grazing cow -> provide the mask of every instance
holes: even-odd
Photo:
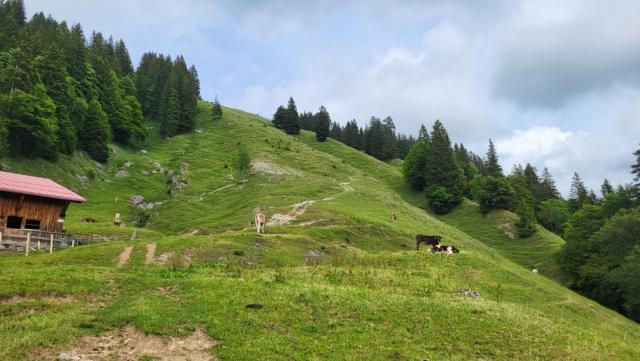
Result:
[[[434,245],[432,249],[436,253],[441,253],[448,254],[459,253],[459,248],[458,250],[455,246],[436,244],[438,245]]]
[[[419,234],[418,233],[415,237],[416,241],[416,249],[419,250],[420,244],[423,243],[427,244],[432,246],[439,245],[442,238],[441,236],[431,236]]]
[[[394,213],[392,213],[391,218],[392,223],[395,223],[397,220],[397,215]]]
[[[255,215],[253,220],[250,224],[255,225],[257,234],[264,233],[264,231],[266,224],[266,217],[262,212],[258,210]]]

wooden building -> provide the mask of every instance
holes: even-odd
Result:
[[[57,239],[62,238],[65,214],[70,202],[81,203],[86,201],[83,197],[47,178],[36,177],[0,171],[0,239],[6,241],[11,238],[14,242],[30,233],[37,238],[50,239],[52,235]]]

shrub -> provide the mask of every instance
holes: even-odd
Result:
[[[477,175],[471,183],[471,190],[474,198],[480,205],[480,209],[482,213],[486,213],[494,209],[505,209],[509,210],[513,208],[514,196],[514,191],[505,177],[484,176]]]
[[[461,203],[461,199],[460,199],[449,192],[446,187],[438,186],[430,189],[427,193],[427,202],[430,207],[435,213],[440,215],[448,213],[459,204]]]
[[[243,147],[241,147],[238,152],[237,158],[235,164],[236,169],[240,171],[247,171],[251,166],[251,158],[247,150]]]

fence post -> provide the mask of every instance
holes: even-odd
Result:
[[[54,238],[53,234],[50,234],[50,240],[49,249],[49,253],[52,253],[53,249],[53,238]]]
[[[2,243],[3,235],[4,230],[0,228],[0,244]]]
[[[25,256],[28,256],[29,254],[30,243],[31,237],[31,232],[27,232],[27,237],[25,251]]]
[[[75,237],[73,240],[72,238],[72,242],[71,245],[72,243],[72,248],[75,247],[75,241],[76,243]]]
[[[40,251],[41,249],[41,242],[40,238],[38,238],[37,243],[37,250]]]

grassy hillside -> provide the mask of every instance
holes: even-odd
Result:
[[[510,255],[490,248],[491,233],[477,235],[460,224],[460,230],[429,215],[418,207],[422,197],[406,190],[397,167],[376,161],[337,142],[316,143],[311,132],[292,138],[269,126],[263,118],[226,108],[223,120],[211,123],[202,104],[197,132],[166,141],[155,134],[147,143],[131,149],[117,148],[108,166],[102,168],[80,156],[65,158],[55,165],[39,161],[8,159],[11,170],[50,176],[80,191],[90,202],[70,207],[66,227],[72,232],[130,236],[134,218],[141,215],[130,202],[131,196],[142,195],[146,201],[163,203],[146,212],[150,219],[149,229],[137,229],[137,241],[112,241],[26,257],[18,254],[0,255],[0,359],[50,359],[78,344],[78,337],[119,331],[129,324],[147,333],[184,337],[200,326],[219,343],[207,351],[221,360],[497,360],[516,359],[631,360],[640,358],[640,326],[505,258]],[[440,234],[463,251],[449,256],[415,251],[413,236],[416,232]],[[256,208],[261,208],[274,223],[259,237],[247,226]],[[241,173],[232,168],[240,145],[246,147],[254,161],[253,172]],[[119,229],[110,223],[115,213],[121,213],[128,227]],[[169,194],[172,179],[187,183],[180,192]],[[118,268],[119,255],[131,246],[131,257]],[[82,217],[97,218],[97,224],[80,223]],[[147,256],[147,245],[157,245],[153,256]],[[391,212],[398,214],[398,223],[389,222]],[[262,304],[262,309],[244,307],[249,304]],[[480,297],[468,297],[470,289],[479,293]],[[148,155],[137,154],[138,148],[146,148]],[[128,177],[115,177],[124,170]]]

